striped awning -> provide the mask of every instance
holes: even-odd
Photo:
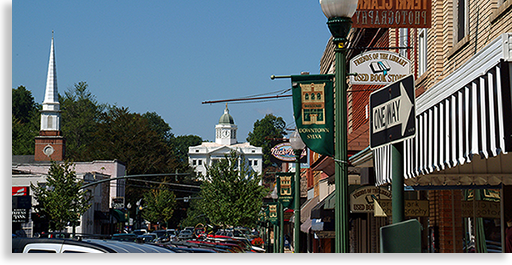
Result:
[[[460,170],[452,170],[456,167],[459,169],[475,160],[475,154],[480,160],[500,156],[496,164],[508,163],[510,156],[504,155],[512,150],[512,118],[511,75],[512,67],[510,55],[512,51],[512,34],[503,34],[478,53],[461,67],[417,98],[416,119],[416,137],[404,141],[404,176],[406,185],[475,185],[507,183],[512,182],[512,167],[506,166],[500,170],[492,169],[484,171]],[[375,171],[378,186],[391,182],[391,149],[389,145],[374,150]],[[492,183],[488,181],[492,177]]]

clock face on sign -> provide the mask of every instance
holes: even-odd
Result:
[[[223,131],[222,132],[222,138],[228,138],[230,136],[230,132],[226,130],[225,130]]]
[[[50,145],[46,145],[48,146],[44,147],[43,152],[45,155],[49,156],[53,154],[54,152],[54,148]]]

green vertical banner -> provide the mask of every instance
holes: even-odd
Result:
[[[302,140],[310,150],[322,155],[334,157],[334,108],[333,81],[334,75],[330,74],[324,75],[291,75],[293,102],[293,108],[296,125]]]
[[[267,216],[268,216],[270,222],[274,225],[279,225],[278,212],[278,203],[276,202],[270,202],[269,201],[267,210],[268,212]]]
[[[295,173],[293,172],[278,172],[277,175],[278,176],[277,187],[278,199],[285,208],[289,208],[292,206],[294,199],[294,177]]]

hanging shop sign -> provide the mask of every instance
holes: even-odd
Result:
[[[278,198],[279,202],[284,206],[282,207],[289,208],[293,204],[294,194],[294,177],[295,173],[293,172],[281,172],[277,173],[278,176],[277,187]]]
[[[462,201],[461,207],[462,217],[467,217],[474,218],[472,217],[483,218],[500,219],[500,202],[478,200],[474,201]]]
[[[279,222],[278,217],[278,203],[276,202],[270,202],[269,201],[267,210],[268,212],[268,217],[270,222],[275,225],[278,225]]]
[[[294,116],[296,125],[301,138],[308,148],[319,154],[329,156],[334,156],[334,113],[333,90],[333,81],[334,75],[295,75],[291,76],[292,87]]]
[[[375,198],[380,199],[391,199],[391,192],[387,190],[376,187],[362,187],[350,193],[350,211],[353,213],[374,213],[374,202]]]
[[[404,200],[404,215],[407,217],[429,217],[429,200]],[[374,200],[375,208],[375,217],[387,217],[392,216],[392,200]]]
[[[357,75],[351,75],[350,78],[351,84],[356,85],[387,85],[397,81],[411,74],[411,61],[406,58],[401,56],[397,53],[380,50],[372,51],[359,54],[350,60],[350,73],[356,73]]]
[[[431,28],[431,11],[432,7],[431,0],[359,0],[356,12],[352,18],[352,27],[357,28]]]
[[[271,162],[279,164],[285,162],[295,162],[295,155],[294,151],[289,142],[287,138],[286,140],[274,141],[271,142]],[[306,148],[302,151],[300,159],[300,163],[307,163],[307,153]]]

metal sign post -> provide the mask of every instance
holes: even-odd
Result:
[[[392,195],[392,208],[393,214],[392,219],[393,223],[398,223],[404,221],[404,199],[403,148],[403,142],[404,140],[415,136],[416,131],[415,124],[416,119],[415,110],[415,93],[414,78],[412,74],[374,92],[370,96],[370,147],[373,149],[391,144]]]

